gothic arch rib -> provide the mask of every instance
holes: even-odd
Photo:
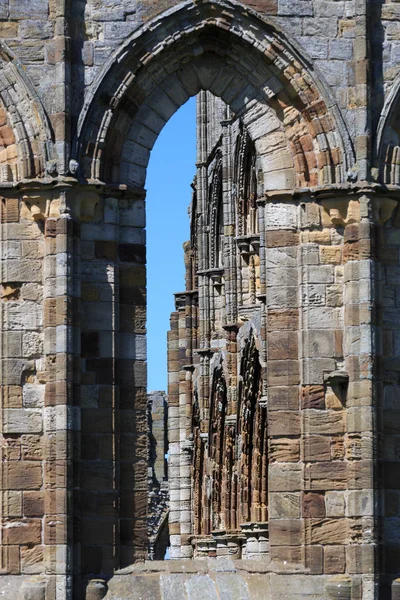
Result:
[[[45,110],[32,84],[26,74],[22,66],[4,42],[0,40],[0,103],[7,116],[7,122],[12,130],[17,150],[17,167],[13,172],[12,180],[39,178],[44,176],[47,169],[51,169],[50,162],[54,157],[54,152],[52,130]]]
[[[195,3],[185,2],[165,12],[135,32],[110,59],[89,94],[79,120],[75,149],[76,157],[81,160],[85,175],[89,179],[125,183],[133,187],[143,187],[149,154],[157,136],[168,119],[188,98],[203,89],[207,89],[224,100],[244,120],[262,157],[264,173],[269,173],[266,189],[284,189],[341,182],[346,179],[346,170],[354,164],[354,153],[350,139],[339,110],[311,61],[290,42],[276,26],[250,9],[233,0],[206,1]],[[261,135],[258,123],[262,116],[265,131]]]
[[[374,147],[374,157],[375,163],[379,165],[380,170],[379,175],[380,182],[391,185],[400,185],[400,118],[399,114],[400,106],[400,74],[398,74],[384,103],[376,131]]]

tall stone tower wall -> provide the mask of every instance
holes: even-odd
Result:
[[[191,243],[187,248],[188,282],[172,320],[170,343],[170,414],[171,498],[171,531],[177,555],[188,557],[192,551],[194,486],[199,470],[192,471],[195,408],[198,440],[214,439],[213,462],[221,459],[220,403],[228,402],[233,416],[247,377],[245,353],[263,387],[246,390],[248,404],[267,410],[268,466],[257,523],[268,518],[270,566],[258,566],[257,577],[242,576],[249,590],[260,573],[271,597],[325,597],[336,593],[330,577],[342,577],[353,598],[387,597],[398,572],[399,539],[398,444],[398,332],[399,66],[399,7],[398,2],[273,0],[158,1],[136,0],[0,0],[1,436],[1,491],[0,584],[3,597],[48,600],[92,599],[115,572],[147,557],[148,461],[146,363],[145,175],[151,150],[166,121],[191,96],[208,91],[230,108],[222,120],[220,154],[211,155],[215,145],[207,115],[220,124],[220,115],[200,103],[197,196]],[[238,225],[236,219],[234,173],[230,173],[238,124],[248,133],[257,168],[256,210]],[[133,570],[135,584],[165,595],[175,586],[193,592],[189,579],[172,577],[165,565],[159,571]],[[259,226],[247,264],[237,227]],[[222,530],[222,516],[214,510],[201,526]],[[229,579],[210,568],[213,584],[221,589]],[[212,183],[214,214],[209,211],[207,184]],[[216,217],[221,192],[224,210]]]

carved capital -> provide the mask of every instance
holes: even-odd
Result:
[[[343,226],[354,223],[358,223],[360,220],[360,204],[359,200],[353,199],[335,199],[333,198],[320,201],[323,208],[322,213],[322,223],[323,227],[338,226]]]

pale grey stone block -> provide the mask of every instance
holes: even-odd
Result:
[[[330,358],[313,358],[311,359],[304,359],[303,364],[303,384],[308,385],[323,385],[325,378],[325,374],[329,373],[335,370],[336,364],[335,360]]]
[[[28,301],[24,301],[22,302],[11,302],[4,305],[4,310],[6,327],[10,330],[35,330],[41,327],[43,322],[43,311],[42,306],[34,302]]]
[[[301,0],[279,0],[278,5],[278,12],[279,16],[309,16],[313,15],[313,6],[311,2],[305,2]]]
[[[33,384],[25,384],[23,387],[23,403],[24,407],[29,408],[43,408],[44,404],[45,385]]]
[[[368,280],[363,280],[359,281],[349,282],[345,285],[344,296],[344,300],[346,304],[357,303],[367,303],[372,301],[371,290],[371,282]]]
[[[303,348],[302,346],[303,357],[312,358],[328,358],[335,355],[335,341],[334,332],[330,330],[314,330],[310,331],[303,331],[302,336]]]
[[[319,68],[324,75],[328,83],[333,87],[339,87],[347,82],[347,73],[346,64],[344,61],[336,60],[315,60]],[[329,2],[329,4],[336,4],[336,2]]]
[[[119,223],[119,206],[118,199],[109,197],[104,200],[104,223],[116,225]]]
[[[43,427],[42,416],[42,411],[24,409],[3,409],[3,423],[4,433],[12,434],[15,433],[40,433]]]
[[[373,516],[374,512],[374,490],[349,490],[347,494],[347,501],[346,516],[353,517],[369,516]]]
[[[332,17],[344,17],[345,3],[341,0],[333,2],[325,0],[315,0],[314,4],[315,16],[327,18]]]
[[[136,27],[135,21],[128,21],[124,22],[118,21],[108,21],[104,23],[103,32],[104,30],[104,39],[106,42],[124,39],[129,36]]]
[[[306,265],[319,265],[319,258],[320,250],[318,244],[303,244],[301,247],[301,264],[305,266]]]
[[[2,356],[5,358],[17,358],[22,356],[22,333],[10,331],[6,333],[3,333],[2,340],[3,349],[2,350]]]
[[[311,284],[326,283],[334,283],[334,269],[333,265],[313,265],[308,267],[304,267],[303,281]]]
[[[278,492],[278,493],[269,493],[269,515],[271,519],[275,518],[280,519],[284,518],[289,519],[293,518],[294,519],[300,518],[301,514],[300,505],[300,493],[296,492]]]
[[[271,574],[271,580],[272,598],[288,600],[321,600],[326,597],[325,594],[325,587],[324,583],[327,577],[321,576],[317,576],[297,575],[293,577],[289,576],[286,574]]]
[[[324,306],[325,302],[326,286],[322,284],[312,284],[308,285],[301,285],[302,303],[303,306]]]
[[[287,267],[283,267],[279,268],[269,268],[267,271],[267,287],[278,286],[298,286],[298,278],[299,274],[297,268]]]
[[[26,19],[28,15],[30,19],[41,18],[45,20],[49,14],[49,4],[48,0],[9,0],[9,8],[10,12],[9,15],[11,19]]]
[[[30,283],[42,281],[43,274],[42,267],[42,261],[36,260],[9,260],[4,266],[3,276],[5,281],[16,282],[25,282]]]
[[[5,260],[8,259],[21,259],[21,242],[17,241],[8,241],[7,243],[3,242],[1,246],[1,259]]]
[[[342,326],[343,320],[343,313],[342,309],[326,307],[312,306],[304,308],[304,322],[307,323],[309,329],[338,329]]]
[[[54,27],[52,21],[36,20],[22,20],[20,26],[19,31],[21,38],[30,39],[48,39],[52,37],[54,32]]]
[[[311,36],[301,36],[299,40],[312,58],[323,59],[328,59],[328,52],[329,48],[328,43],[328,38],[315,38]]]
[[[303,35],[308,36],[312,39],[316,36],[331,39],[337,37],[338,24],[336,19],[332,19],[327,17],[328,16],[322,17],[321,16],[317,19],[307,17],[303,19]]]
[[[345,264],[343,268],[344,278],[344,282],[356,281],[364,279],[370,279],[373,272],[373,265],[372,261],[368,260],[362,260],[355,262],[356,261],[351,261]],[[400,280],[400,269],[399,272],[399,282]]]
[[[347,423],[348,433],[362,433],[368,431],[372,431],[373,427],[373,409],[368,406],[364,406],[358,407],[350,407],[347,412]]]
[[[146,347],[146,336],[137,334],[121,333],[120,336],[120,341],[119,345],[120,353],[120,357],[126,359],[131,359],[146,360],[146,354],[147,356]]]
[[[344,338],[344,346],[345,354],[348,355],[371,354],[372,350],[372,328],[368,325],[362,325],[358,327],[346,327]]]
[[[345,516],[346,504],[346,499],[345,492],[339,491],[327,491],[325,497],[326,517],[341,517]]]
[[[38,332],[31,331],[29,332],[23,333],[22,342],[22,350],[24,358],[29,358],[35,356],[40,356],[43,352],[43,338],[42,334]]]
[[[298,209],[296,205],[292,204],[267,204],[265,208],[265,218],[266,230],[283,229],[296,230],[298,221]]]
[[[25,372],[29,371],[33,371],[35,367],[34,361],[29,361],[29,360],[13,358],[14,359],[3,359],[3,363],[2,382],[3,385],[21,385],[23,378]]]
[[[330,58],[334,59],[347,60],[351,60],[353,53],[353,44],[352,40],[345,39],[337,39],[331,40],[329,46],[329,50]]]
[[[299,288],[295,286],[290,287],[267,287],[267,304],[268,308],[291,308],[299,306]]]
[[[286,248],[267,248],[265,253],[266,259],[266,268],[287,267],[297,267],[297,247],[288,247]]]

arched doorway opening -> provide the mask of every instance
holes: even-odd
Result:
[[[76,146],[77,158],[87,182],[102,189],[116,213],[110,233],[120,243],[145,245],[143,230],[143,202],[147,166],[151,150],[164,124],[188,98],[206,90],[224,101],[236,120],[240,118],[249,135],[249,146],[243,149],[244,154],[253,148],[258,157],[261,186],[275,208],[280,201],[286,207],[275,212],[276,229],[288,218],[288,229],[294,228],[284,197],[297,188],[329,185],[343,181],[353,159],[348,137],[328,92],[308,67],[308,63],[272,24],[235,2],[203,2],[195,6],[188,2],[151,23],[133,35],[114,56],[95,84],[92,98],[82,113]],[[140,431],[142,403],[141,392],[146,371],[146,353],[138,351],[135,328],[128,330],[139,306],[144,307],[145,270],[120,255],[114,266],[118,276],[119,294],[113,297],[114,314],[120,316],[113,325],[117,343],[112,347],[114,387],[118,387],[118,421],[113,432],[117,441],[115,488],[123,491],[129,501],[124,505],[115,536],[119,564],[128,564],[142,553],[144,545],[143,518],[143,491],[141,484],[146,478],[146,464],[141,455],[143,441]],[[178,557],[191,557],[192,511],[190,476],[192,444],[190,438],[192,414],[186,407],[194,397],[193,364],[182,364],[187,348],[177,348],[178,356],[169,385],[177,400],[170,405],[169,433],[171,470],[174,474],[174,504],[170,512],[171,541]],[[206,305],[199,302],[199,325],[195,348],[201,367],[200,387],[197,391],[200,411],[209,416],[211,364],[214,340]],[[217,278],[221,249],[202,244],[197,258],[200,278],[199,295],[208,287],[209,250],[214,254],[213,275]],[[227,302],[224,329],[229,344],[237,344],[235,328],[241,315],[234,304]],[[252,226],[257,235],[250,196],[243,204],[246,215],[245,237]],[[207,193],[195,204],[199,223],[206,229]],[[206,153],[199,148],[198,175],[207,168]],[[235,296],[234,281],[226,279],[225,295]],[[236,237],[235,229],[229,230],[230,223],[224,220],[225,237]],[[259,297],[265,295],[265,281],[260,277]],[[216,211],[216,231],[221,231],[221,215]],[[194,296],[182,299],[190,312]],[[221,192],[216,185],[211,194],[217,202]],[[238,389],[234,377],[226,385],[233,390]]]

